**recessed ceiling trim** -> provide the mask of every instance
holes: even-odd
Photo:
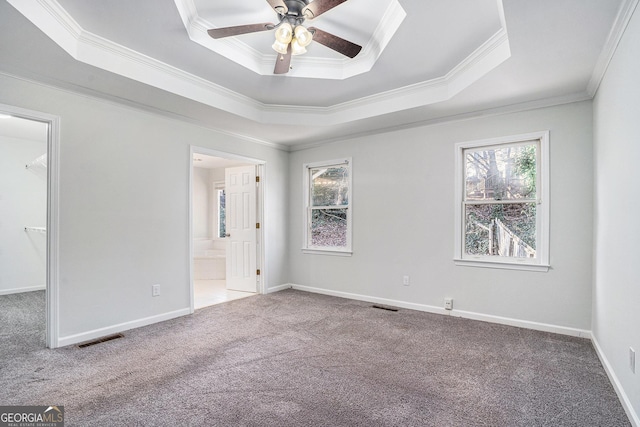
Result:
[[[85,31],[78,38],[75,58],[86,63],[176,94],[254,120],[259,120],[258,110],[262,107],[262,103],[204,79],[162,62],[154,59]]]
[[[483,76],[510,57],[510,47],[506,31],[501,29],[482,45],[449,72],[446,76],[415,84],[336,105],[327,108],[317,107],[283,106],[265,106],[265,121],[269,122],[284,123],[299,114],[304,114],[316,120],[321,119],[323,124],[332,125],[371,117],[417,107],[442,101],[449,99]],[[295,121],[303,121],[303,117],[296,117]]]
[[[510,45],[507,32],[503,27],[484,43],[451,70],[445,77],[449,84],[450,96],[453,96],[461,91],[508,59],[511,55]]]
[[[322,107],[265,104],[123,46],[84,30],[56,0],[38,0],[27,2],[20,0],[6,0],[73,57],[77,60],[202,103],[258,122],[274,124],[322,125],[333,125],[431,104],[451,98],[510,57],[510,50],[502,6],[502,0],[497,0],[502,28],[445,76],[332,106]]]
[[[253,48],[234,37],[216,40],[212,39],[207,33],[207,30],[213,26],[200,17],[195,17],[186,28],[190,39],[198,44],[215,52],[225,57],[236,56],[235,62],[246,68],[254,70],[260,70],[259,74],[267,75],[272,74],[275,61],[276,55],[266,55]],[[212,49],[211,42],[215,42],[217,49]]]
[[[32,22],[75,59],[85,63],[203,103],[254,120],[260,121],[260,111],[263,104],[250,98],[145,55],[84,30],[56,0],[37,0],[33,2],[26,2],[19,0],[6,0]]]

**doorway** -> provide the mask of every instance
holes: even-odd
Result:
[[[17,351],[21,349],[57,346],[57,297],[56,265],[57,255],[57,220],[57,154],[59,118],[42,113],[0,104],[0,213],[1,217],[0,238],[0,290],[1,321],[7,327],[3,332],[3,343]],[[14,341],[19,344],[14,348],[10,345]]]
[[[262,214],[262,186],[258,179],[262,174],[264,162],[201,148],[191,147],[191,178],[190,182],[191,208],[191,310],[233,300],[252,296],[262,292],[260,268],[263,263],[263,253],[261,220]]]

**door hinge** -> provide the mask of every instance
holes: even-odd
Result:
[[[260,223],[256,223],[256,229],[260,229]]]
[[[262,275],[261,274],[261,273],[260,269],[257,269],[256,274],[258,276]]]
[[[256,182],[259,183],[260,181],[260,177],[258,176],[256,176]]]

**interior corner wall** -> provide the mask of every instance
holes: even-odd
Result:
[[[592,106],[590,101],[546,108],[377,134],[294,152],[290,155],[290,277],[293,284],[337,292],[439,308],[443,307],[445,297],[454,298],[454,313],[458,311],[589,331],[591,327],[592,249]],[[547,273],[454,266],[454,144],[460,142],[527,133],[550,130],[550,250],[551,270]],[[341,158],[346,156],[353,158],[353,256],[347,257],[307,254],[301,253],[303,224],[303,163]],[[403,275],[410,275],[410,286],[402,286]]]
[[[5,294],[45,289],[46,279],[46,234],[34,231],[25,232],[25,227],[46,227],[47,191],[47,182],[46,169],[28,169],[24,166],[47,152],[46,127],[43,123],[43,140],[38,141],[0,136],[0,295]]]
[[[189,211],[189,186],[190,144],[266,161],[265,240],[267,287],[287,284],[286,247],[282,237],[287,229],[287,152],[153,113],[0,74],[0,103],[60,116],[59,182],[59,336],[62,343],[71,343],[114,328],[121,329],[163,319],[190,311]],[[152,284],[161,284],[161,296],[151,297]]]
[[[620,42],[594,100],[595,213],[595,239],[594,252],[595,258],[593,300],[593,335],[620,388],[625,395],[632,412],[631,417],[636,426],[640,426],[640,274],[637,264],[640,257],[640,180],[638,164],[640,157],[640,35],[640,11],[636,10]],[[636,351],[636,374],[632,373],[629,360],[629,347]]]

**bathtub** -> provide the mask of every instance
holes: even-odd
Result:
[[[224,241],[203,239],[194,240],[193,280],[225,280],[226,276],[226,253]]]

